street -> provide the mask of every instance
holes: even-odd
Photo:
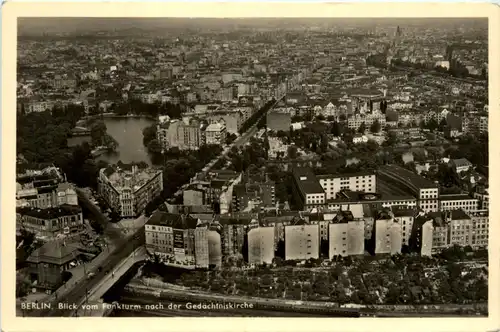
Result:
[[[99,272],[95,272],[95,276],[90,279],[82,279],[73,289],[63,296],[54,301],[51,309],[32,311],[26,314],[29,316],[48,317],[67,317],[71,315],[73,311],[70,309],[57,309],[57,303],[80,303],[85,297],[87,292],[101,282],[108,272],[112,270],[117,264],[133,252],[138,247],[144,244],[144,230],[143,228],[136,231],[134,235],[124,240],[121,246],[117,246],[116,249],[111,252],[104,268]]]

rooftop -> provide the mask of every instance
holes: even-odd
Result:
[[[310,168],[300,167],[295,167],[293,170],[293,175],[296,183],[300,190],[304,195],[309,194],[320,194],[324,193],[324,190],[321,186],[319,182],[313,172]]]
[[[369,176],[373,176],[375,175],[374,172],[366,171],[359,171],[361,172],[342,174],[327,174],[317,175],[316,178],[319,179],[330,179],[337,178],[354,177]]]
[[[67,244],[61,240],[57,240],[55,241],[47,242],[41,247],[35,250],[28,258],[28,262],[33,263],[47,263],[61,265],[65,264],[75,259],[79,256],[80,252],[77,245],[71,244]]]
[[[16,212],[20,214],[37,218],[42,219],[53,219],[65,216],[69,216],[81,213],[82,211],[80,206],[77,206],[65,204],[58,207],[43,209],[34,208],[30,207],[22,207],[18,208]]]
[[[447,195],[440,195],[439,199],[443,201],[454,200],[468,200],[475,199],[466,194],[451,194]]]
[[[192,229],[196,228],[197,224],[197,219],[187,215],[174,214],[161,211],[156,211],[149,219],[147,222],[148,225],[154,225],[171,227],[177,229]]]
[[[161,173],[161,170],[150,168],[141,168],[136,165],[128,164],[122,164],[118,165],[111,165],[106,168],[101,169],[101,173],[103,173],[114,188],[119,191],[126,188],[130,188],[134,191],[140,190],[139,189],[156,176]]]
[[[437,188],[438,185],[427,179],[411,171],[399,166],[393,165],[383,165],[378,170],[378,174],[386,174],[391,176],[395,176],[399,178],[405,182],[409,183],[416,187],[420,189],[431,188]]]

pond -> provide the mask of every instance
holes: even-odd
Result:
[[[140,162],[141,161],[151,164],[150,159],[144,146],[142,141],[143,137],[142,133],[143,129],[154,123],[153,119],[134,117],[126,118],[115,117],[113,118],[103,118],[107,128],[107,133],[117,141],[119,145],[115,152],[107,153],[101,155],[96,159],[106,161],[110,163],[115,163],[120,160],[124,163]]]

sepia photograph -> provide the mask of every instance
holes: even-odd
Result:
[[[15,243],[15,317],[21,318],[157,318],[161,317],[374,318],[488,318],[493,314],[489,305],[490,253],[489,108],[490,50],[489,17],[279,17],[140,17],[130,17],[32,17],[16,17],[15,103],[10,110],[15,129],[15,188],[8,192],[15,207]]]

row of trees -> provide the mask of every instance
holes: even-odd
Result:
[[[244,133],[255,124],[262,117],[269,111],[271,107],[276,101],[274,99],[272,100],[267,102],[264,106],[254,113],[253,113],[251,117],[244,122],[239,130],[239,134]]]
[[[176,147],[165,151],[162,157],[163,176],[164,188],[160,196],[152,200],[146,207],[146,216],[151,213],[167,200],[173,198],[178,189],[183,185],[189,182],[191,178],[195,176],[208,162],[212,160],[222,152],[222,148],[218,145],[203,145],[197,150],[180,150]]]
[[[123,116],[132,114],[137,115],[141,115],[156,118],[161,115],[166,115],[173,119],[177,119],[181,118],[184,111],[182,106],[179,104],[175,104],[168,102],[164,103],[158,102],[150,104],[151,103],[145,103],[139,99],[130,99],[130,100],[112,104],[107,111]],[[96,107],[92,107],[90,110],[90,115],[98,115],[103,111]]]

